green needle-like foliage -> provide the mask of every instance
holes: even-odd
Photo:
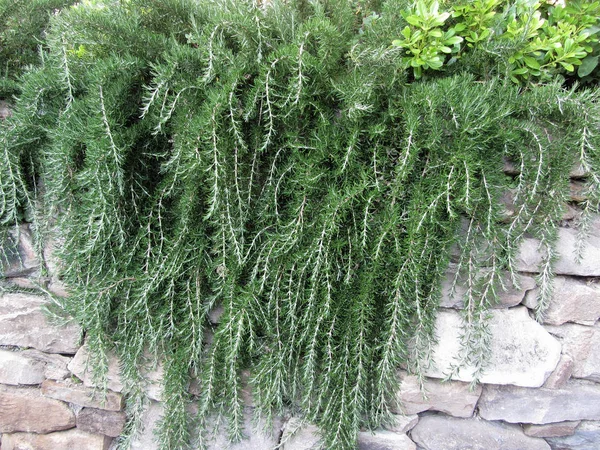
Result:
[[[165,415],[160,426],[162,449],[187,448],[190,437],[187,385],[194,375],[202,385],[197,420],[203,427],[213,412],[226,416],[232,439],[243,436],[242,373],[249,369],[257,415],[269,418],[293,410],[322,427],[324,449],[355,449],[358,427],[375,427],[389,418],[397,385],[397,368],[404,365],[419,375],[427,365],[441,283],[451,259],[459,266],[457,282],[466,284],[463,363],[484,371],[491,337],[487,330],[487,310],[505,286],[504,270],[515,274],[515,258],[520,241],[527,233],[537,236],[547,257],[540,271],[542,306],[551,294],[553,247],[572,165],[582,163],[590,175],[586,212],[597,212],[600,178],[598,90],[565,90],[558,83],[520,88],[503,79],[476,80],[466,67],[451,77],[426,78],[410,84],[400,51],[390,45],[406,25],[400,13],[407,2],[389,0],[380,7],[339,0],[275,0],[266,5],[240,0],[131,0],[118,2],[85,2],[54,17],[47,39],[48,56],[23,77],[13,116],[2,125],[0,175],[0,221],[6,226],[17,222],[28,208],[57,223],[64,269],[62,276],[73,294],[62,305],[85,329],[99,374],[106,363],[108,349],[119,353],[132,405],[141,399],[139,367],[152,355],[165,359]],[[511,188],[515,198],[515,215],[505,216],[500,199]],[[218,326],[212,327],[207,314],[219,305],[223,310]],[[507,160],[520,169],[514,178],[502,173]],[[378,9],[378,19],[365,24],[371,7]]]

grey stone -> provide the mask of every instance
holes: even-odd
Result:
[[[560,325],[567,322],[574,322],[589,325],[593,325],[600,317],[600,283],[558,276],[554,280],[554,292],[551,300],[544,314],[543,322],[547,324],[556,325]],[[535,308],[537,305],[538,288],[527,293],[526,297],[523,303],[530,308]]]
[[[549,332],[558,337],[562,344],[563,349],[563,353],[569,356],[573,359],[573,364],[572,377],[585,379],[600,382],[600,325],[590,327],[574,324],[564,324],[560,326],[547,326],[545,327]]]
[[[123,431],[126,421],[126,414],[121,411],[109,411],[101,409],[89,408],[83,408],[77,415],[77,428],[91,433],[100,434],[113,437],[118,437]]]
[[[84,386],[91,387],[96,387],[92,371],[92,366],[88,367],[88,363],[90,356],[87,344],[80,347],[74,357],[68,365],[68,369],[83,382]],[[121,392],[123,389],[123,385],[121,381],[119,363],[118,358],[112,353],[108,355],[108,368],[106,376],[107,378],[107,388],[115,392]]]
[[[66,431],[56,432],[48,434],[20,433],[6,434],[2,436],[2,450],[108,450],[110,446],[112,439],[106,436],[91,434],[81,430],[75,429]]]
[[[65,403],[56,400],[43,397],[38,389],[26,388],[18,388],[3,386],[0,390],[0,432],[5,433],[22,432],[46,433],[75,427],[75,416]]]
[[[505,310],[490,310],[489,330],[492,336],[489,362],[479,381],[483,383],[500,384],[512,384],[520,386],[536,387],[541,386],[556,367],[560,358],[561,347],[558,341],[529,316],[527,307],[518,307]],[[433,365],[424,371],[424,375],[435,378],[444,378],[451,373],[453,380],[471,382],[474,378],[474,368],[464,367],[457,371],[452,371],[452,367],[458,363],[461,349],[461,330],[463,322],[459,313],[453,310],[440,310],[436,320],[436,336],[438,342],[433,350]]]
[[[11,109],[10,104],[3,100],[0,100],[0,120],[3,120],[10,116],[12,113]]]
[[[123,406],[123,398],[121,394],[110,391],[103,393],[101,391],[78,384],[66,381],[64,382],[59,382],[52,380],[47,380],[42,383],[42,394],[47,397],[78,405],[84,407],[88,407],[112,411],[120,411]]]
[[[583,252],[581,261],[577,264],[575,252],[578,230],[569,228],[559,228],[558,235],[558,241],[556,246],[557,260],[554,266],[555,275],[564,275],[587,276],[589,277],[600,276],[600,236],[592,233],[585,239]],[[517,270],[525,272],[539,272],[539,266],[543,256],[539,249],[540,242],[536,239],[530,238],[525,238],[521,245],[516,260],[516,266]]]
[[[543,424],[568,421],[587,420],[600,420],[600,385],[578,380],[571,380],[562,389],[550,389],[544,388],[534,389],[511,386],[485,385],[478,405],[479,413],[485,420],[501,420],[511,423]]]
[[[389,424],[384,424],[384,428],[390,431],[403,434],[409,432],[417,424],[419,420],[419,416],[415,414],[413,415],[394,414],[393,417],[394,421]]]
[[[19,352],[0,350],[0,383],[14,385],[36,385],[41,383],[45,379],[44,374],[46,366],[43,362],[28,357]]]
[[[397,397],[400,407],[400,412],[409,415],[431,410],[443,412],[449,415],[457,417],[471,417],[482,390],[480,384],[471,390],[469,384],[458,381],[449,381],[443,382],[439,380],[426,378],[423,384],[424,392],[421,391],[421,387],[416,376],[409,375],[405,372],[400,372],[400,388]]]
[[[14,277],[25,277],[30,275],[39,269],[40,265],[36,255],[33,239],[29,226],[26,223],[18,227],[14,227],[9,231],[7,239],[0,251],[0,273],[3,273],[5,277],[13,278]]]
[[[573,358],[566,354],[562,354],[559,362],[555,370],[546,381],[543,386],[546,388],[553,389],[564,387],[571,376],[573,372],[574,364]]]
[[[569,185],[570,191],[570,198],[571,202],[580,203],[585,202],[588,198],[588,189],[585,183],[580,181],[576,181],[572,180]]]
[[[291,417],[284,425],[282,435],[280,440],[281,450],[320,450],[320,443],[319,429],[314,425],[303,422],[300,418]]]
[[[442,283],[442,289],[440,303],[440,307],[445,308],[464,309],[463,299],[467,291],[466,281],[460,276],[455,283],[456,269],[456,264],[450,264],[445,277]],[[502,281],[507,290],[498,289],[498,300],[496,304],[492,305],[492,308],[505,308],[515,306],[522,302],[527,291],[536,287],[536,283],[534,278],[523,274],[518,274],[518,279],[519,289],[515,288],[512,284],[510,277],[507,272]],[[452,285],[454,284],[454,292],[452,292]]]
[[[477,418],[467,419],[456,418],[440,415],[428,415],[421,418],[418,424],[411,432],[411,438],[422,450],[550,450],[550,446],[542,439],[526,436],[519,426],[481,420]]]
[[[66,357],[61,355],[44,353],[34,349],[25,350],[20,353],[23,355],[34,360],[42,362],[45,366],[44,373],[45,378],[59,381],[68,378],[71,374],[67,367],[72,358]]]
[[[358,432],[358,450],[416,450],[416,444],[406,435],[384,430],[377,430],[374,432]]]
[[[600,422],[587,422],[582,422],[573,435],[564,437],[549,438],[547,441],[553,450],[596,450],[600,449]]]
[[[0,344],[34,348],[49,353],[73,354],[78,350],[81,334],[81,328],[73,322],[63,326],[51,324],[47,319],[42,309],[47,302],[44,297],[26,294],[8,293],[0,296]]]
[[[537,437],[544,438],[568,436],[574,434],[575,430],[580,423],[580,421],[568,421],[566,422],[553,423],[540,425],[532,424],[524,424],[523,429],[525,434],[532,437]]]
[[[159,446],[153,433],[164,412],[164,408],[161,403],[152,401],[147,404],[141,418],[141,428],[138,432],[132,439],[130,445],[130,450],[158,450]]]

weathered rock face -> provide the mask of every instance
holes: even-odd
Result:
[[[142,428],[140,433],[131,440],[130,450],[158,450],[158,445],[152,432],[156,427],[164,412],[164,408],[161,403],[152,401],[148,403],[144,412],[141,418],[142,422]]]
[[[529,424],[523,425],[523,430],[526,435],[533,437],[538,437],[543,438],[568,436],[574,434],[575,430],[580,423],[580,421],[570,421],[566,422],[562,422],[541,425]]]
[[[100,409],[90,408],[83,408],[77,415],[77,428],[84,431],[96,434],[100,434],[112,437],[118,437],[123,431],[126,421],[126,416],[124,412],[120,411],[108,411]]]
[[[110,411],[120,411],[123,406],[123,399],[121,394],[110,391],[103,393],[97,390],[80,385],[64,382],[58,382],[51,380],[47,380],[42,383],[42,394],[45,396],[84,407],[88,407],[102,409]]]
[[[367,432],[359,432],[358,437],[358,450],[416,450],[416,446],[414,442],[404,434],[400,434],[384,430],[378,430],[373,433]]]
[[[593,381],[600,382],[600,324],[594,327],[590,327],[574,324],[565,324],[559,327],[553,326],[546,326],[547,330],[561,341],[563,348],[563,353],[569,356],[573,359],[572,377],[577,378],[589,379]]]
[[[10,230],[7,242],[3,246],[0,258],[0,271],[4,276],[9,278],[24,277],[29,275],[39,269],[40,265],[35,253],[35,249],[31,232],[28,225],[25,224]]]
[[[22,433],[6,434],[2,436],[2,450],[108,450],[111,442],[110,438],[104,436],[91,434],[77,429],[47,434]]]
[[[559,437],[547,439],[548,442],[553,450],[596,450],[600,449],[600,422],[595,422],[590,421],[586,422],[582,422],[573,435],[564,437]]]
[[[566,354],[562,354],[559,362],[555,370],[546,381],[543,386],[550,389],[556,389],[565,386],[567,382],[570,378],[572,374],[574,366],[574,362],[571,356]]]
[[[600,276],[600,237],[592,233],[586,238],[581,262],[576,264],[574,250],[576,248],[577,236],[577,230],[568,228],[560,228],[558,233],[559,237],[556,248],[558,258],[555,264],[554,268],[556,275],[565,275],[586,276],[591,277]],[[539,251],[539,240],[528,238],[522,242],[516,262],[518,271],[529,272],[538,272],[542,256]]]
[[[36,385],[41,383],[45,378],[44,373],[47,365],[42,362],[25,356],[20,352],[15,352],[0,350],[0,384],[19,385]]]
[[[44,376],[47,379],[58,380],[62,380],[69,377],[71,374],[67,367],[68,364],[71,360],[71,358],[56,354],[49,354],[38,351],[38,350],[31,349],[19,352],[24,356],[33,360],[40,361],[45,365]]]
[[[561,347],[559,342],[555,339],[530,317],[525,307],[519,307],[506,310],[492,310],[489,328],[493,337],[489,364],[480,380],[482,383],[505,384],[533,387],[541,386],[556,367],[560,358]],[[444,378],[455,364],[460,353],[460,339],[462,320],[459,314],[452,310],[440,310],[436,322],[436,332],[438,343],[433,352],[434,366],[426,371],[425,375],[435,378]],[[452,379],[468,382],[473,380],[473,369],[467,367],[452,375]]]
[[[505,386],[485,385],[478,404],[479,412],[484,419],[491,420],[501,420],[511,423],[519,423],[542,424],[570,421],[585,420],[600,420],[600,385],[583,381],[571,380],[566,386],[560,389],[530,389],[514,386]]]
[[[91,369],[91,367],[88,367],[89,353],[87,345],[82,345],[77,351],[74,357],[68,365],[68,369],[76,376],[83,381],[84,386],[93,387],[95,386]],[[121,392],[123,389],[123,385],[120,378],[119,359],[114,355],[110,354],[108,357],[107,388],[115,392]]]
[[[554,279],[554,292],[553,297],[545,313],[543,322],[552,325],[560,325],[566,322],[574,322],[592,326],[600,317],[600,284],[596,282],[588,282],[577,279],[559,276]],[[537,304],[538,288],[527,293],[523,304],[533,309]]]
[[[413,414],[415,415],[394,415],[395,422],[392,424],[388,424],[384,425],[384,428],[390,431],[403,434],[409,432],[418,423],[419,419],[419,415]]]
[[[21,388],[10,388],[5,386],[0,388],[0,433],[11,433],[20,431],[38,433],[48,433],[53,431],[64,430],[74,427],[76,422],[74,414],[66,404],[56,400],[43,397],[37,389]],[[4,449],[4,440],[2,444]]]
[[[43,297],[23,294],[5,294],[0,296],[0,344],[34,348],[49,353],[74,354],[79,347],[81,332],[80,327],[72,323],[65,326],[59,326],[50,324],[43,313],[42,308],[46,301]]]
[[[476,418],[470,419],[462,419],[439,415],[429,415],[422,418],[410,434],[421,450],[492,450],[550,450],[550,446],[542,439],[534,438],[525,435],[519,426],[504,424],[497,422],[487,422]]]
[[[290,418],[284,425],[280,443],[282,443],[281,450],[312,450],[317,448],[320,440],[319,431],[317,427],[311,424],[304,424],[299,418]]]
[[[443,382],[439,380],[431,379],[426,379],[424,383],[425,392],[421,391],[418,379],[416,376],[409,375],[404,372],[400,372],[400,388],[397,398],[400,404],[400,412],[408,415],[430,410],[443,412],[452,416],[459,417],[471,417],[482,390],[481,386],[477,386],[472,392],[468,383],[453,381]]]
[[[494,308],[505,308],[515,306],[522,302],[527,291],[536,288],[536,283],[534,278],[526,275],[518,275],[519,289],[517,289],[513,286],[508,273],[503,279],[503,283],[507,287],[506,291],[498,290],[499,297],[498,303],[491,306]],[[440,307],[445,308],[463,309],[463,298],[467,291],[465,280],[459,278],[456,283],[453,294],[452,292],[456,271],[456,264],[451,264],[442,283],[442,287],[440,303]]]

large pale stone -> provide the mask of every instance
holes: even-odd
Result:
[[[543,322],[552,325],[560,325],[566,322],[574,322],[589,325],[593,325],[600,317],[600,283],[559,276],[554,279],[554,294],[544,314]],[[524,303],[528,307],[533,308],[537,306],[537,302],[538,288],[527,293]]]
[[[556,367],[560,358],[561,347],[559,342],[530,317],[525,306],[504,310],[490,310],[489,330],[492,336],[489,363],[480,379],[481,383],[504,384],[512,384],[520,386],[540,387]],[[451,310],[440,310],[436,320],[436,334],[438,342],[433,351],[433,366],[425,371],[425,375],[435,378],[445,378],[447,374],[452,372],[451,368],[457,363],[461,348],[460,336],[463,323],[458,312]],[[469,382],[473,380],[474,368],[465,367],[451,375],[453,380]]]
[[[384,428],[390,431],[403,434],[409,432],[417,424],[419,420],[419,416],[415,414],[413,415],[394,414],[393,419],[395,420],[389,424],[384,424]]]
[[[439,415],[428,415],[422,418],[410,434],[421,450],[538,450],[550,450],[550,446],[542,439],[526,436],[519,426],[481,420],[476,418],[470,419],[462,419]]]
[[[28,357],[19,352],[15,352],[0,350],[0,383],[14,385],[34,385],[39,384],[45,379],[44,374],[46,366],[43,362]]]
[[[118,437],[123,431],[126,421],[126,416],[124,412],[120,411],[109,411],[101,409],[89,408],[83,408],[77,415],[77,427],[78,429],[92,433],[114,437]]]
[[[485,420],[501,420],[511,423],[543,424],[568,421],[587,420],[600,420],[600,385],[578,380],[571,380],[562,389],[550,389],[544,388],[532,389],[513,386],[485,385],[478,405],[479,413]]]
[[[39,296],[13,293],[0,295],[0,344],[34,348],[46,352],[51,353],[74,354],[79,347],[81,328],[73,323],[62,326],[51,324],[43,313],[42,308],[47,302],[44,298]]]
[[[600,449],[600,422],[590,422],[582,422],[573,435],[564,437],[549,438],[547,440],[553,450],[596,450]]]
[[[400,434],[385,430],[378,430],[372,433],[370,432],[358,432],[358,450],[416,450],[416,446],[414,442],[404,434]]]
[[[585,241],[583,254],[580,263],[575,262],[576,256],[575,252],[578,232],[576,229],[566,228],[560,228],[558,233],[559,237],[556,248],[558,258],[554,266],[555,273],[559,275],[592,276],[600,276],[600,237],[593,233],[588,236]],[[532,238],[525,238],[522,243],[516,261],[517,270],[525,272],[539,272],[539,266],[543,256],[539,249],[539,241]]]
[[[568,436],[574,434],[575,430],[580,423],[580,421],[569,421],[567,422],[562,422],[539,425],[533,424],[527,424],[523,426],[524,433],[529,436],[534,437],[546,438]]]
[[[589,379],[593,381],[600,382],[600,325],[590,327],[574,324],[564,324],[560,326],[546,326],[547,330],[561,341],[563,349],[563,353],[569,356],[573,359],[572,377],[577,378]]]
[[[6,277],[22,277],[30,275],[39,269],[39,262],[36,256],[32,235],[28,225],[24,224],[18,227],[14,227],[9,231],[7,240],[2,246],[0,250],[0,272]]]
[[[19,431],[39,433],[48,433],[53,431],[69,429],[75,426],[75,416],[68,406],[64,403],[56,400],[43,397],[38,389],[22,388],[10,388],[6,386],[0,388],[0,433],[10,433]]]
[[[71,376],[71,372],[68,370],[67,366],[71,359],[71,358],[56,354],[49,354],[33,349],[20,352],[25,356],[34,360],[42,362],[45,366],[44,375],[45,379],[62,380]]]
[[[110,391],[110,390],[103,394],[100,390],[96,390],[79,384],[75,384],[71,382],[58,382],[51,380],[47,380],[42,383],[42,393],[44,396],[85,407],[97,408],[109,411],[120,411],[123,406],[123,399],[121,394]]]
[[[150,399],[158,401],[162,401],[162,380],[164,369],[161,362],[156,363],[149,361],[146,365],[141,368],[141,375],[143,375],[145,392]],[[78,351],[68,367],[71,372],[83,381],[84,385],[90,387],[96,387],[92,371],[92,367],[89,363],[90,354],[87,344],[84,344]],[[124,389],[120,373],[120,365],[118,357],[113,353],[109,351],[108,358],[107,387],[114,392],[120,392]]]
[[[319,435],[319,429],[314,425],[307,423],[305,423],[300,419],[292,417],[284,425],[283,432],[280,440],[281,450],[314,450],[319,449],[320,436]]]
[[[130,450],[158,450],[159,447],[153,432],[164,413],[164,408],[161,403],[152,401],[147,404],[141,419],[141,428],[136,436],[133,437],[130,446]]]
[[[2,450],[108,450],[112,439],[101,435],[91,434],[81,430],[75,429],[66,431],[56,432],[48,434],[20,433],[6,434],[2,436]]]
[[[86,344],[80,347],[74,357],[68,365],[68,369],[83,382],[84,386],[91,387],[96,387],[96,383],[94,381],[91,364],[88,364],[90,356],[88,348]],[[115,392],[121,392],[123,389],[123,385],[121,381],[119,363],[118,358],[112,353],[108,355],[107,386],[109,389]]]
[[[445,382],[435,379],[425,379],[424,386],[425,393],[421,391],[419,381],[417,377],[401,371],[400,376],[400,387],[397,398],[400,405],[400,412],[409,415],[418,413],[429,410],[439,411],[457,417],[471,417],[482,390],[480,385],[471,390],[468,383],[456,381],[449,381]]]
[[[446,276],[442,283],[442,287],[440,303],[440,307],[447,308],[464,309],[463,299],[467,291],[467,284],[463,277],[459,277],[455,284],[456,268],[456,264],[451,264],[446,272]],[[508,274],[503,277],[503,283],[507,290],[497,289],[498,295],[498,302],[491,307],[496,308],[505,308],[515,306],[522,302],[527,291],[536,287],[536,283],[534,278],[526,275],[518,274],[518,279],[519,289],[515,288],[512,283]],[[454,292],[452,292],[452,287],[454,283]]]

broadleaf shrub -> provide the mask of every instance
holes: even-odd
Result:
[[[565,88],[560,81],[518,87],[502,72],[480,70],[490,61],[475,51],[461,59],[461,70],[428,74],[415,82],[399,47],[391,45],[408,25],[409,3],[399,0],[368,4],[338,0],[253,2],[240,0],[133,0],[84,2],[53,16],[45,41],[48,56],[22,76],[13,115],[1,125],[0,219],[4,228],[19,221],[25,210],[32,210],[36,228],[57,227],[63,268],[61,275],[72,295],[56,301],[83,326],[100,377],[110,349],[121,357],[133,432],[143,398],[140,369],[149,354],[164,360],[165,411],[158,435],[163,449],[187,448],[190,438],[187,385],[194,376],[202,386],[195,423],[203,431],[211,414],[225,415],[234,441],[243,435],[242,373],[249,368],[257,415],[269,418],[292,411],[321,426],[324,449],[355,449],[358,428],[373,428],[390,419],[400,365],[421,376],[435,339],[433,332],[441,281],[452,258],[469,286],[464,299],[463,364],[472,365],[479,376],[485,367],[491,337],[487,331],[487,310],[502,289],[505,270],[515,275],[515,259],[521,238],[532,233],[547,256],[540,267],[540,315],[551,294],[553,248],[564,202],[569,198],[569,170],[578,163],[588,175],[582,227],[599,206],[598,88]],[[509,188],[515,193],[515,214],[507,217],[499,201]],[[501,169],[508,160],[520,168],[516,176],[506,176]],[[219,306],[224,310],[216,326],[207,316]],[[478,32],[468,37],[476,48],[482,40]],[[464,17],[463,33],[474,28]],[[510,67],[508,52],[500,61]]]

